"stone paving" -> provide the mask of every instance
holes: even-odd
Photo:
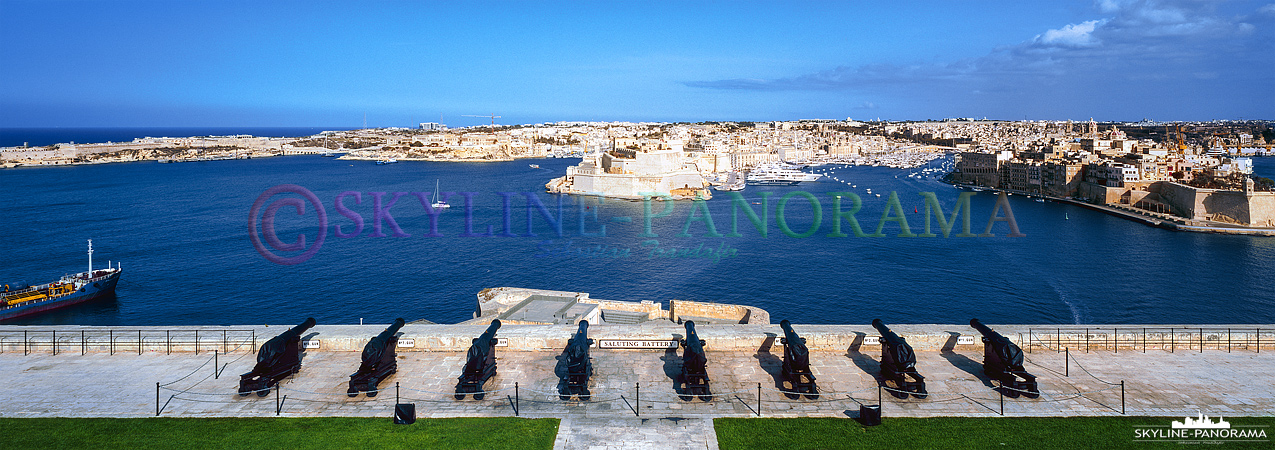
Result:
[[[415,403],[419,417],[500,416],[518,416],[563,418],[556,448],[664,448],[679,442],[690,448],[717,448],[711,422],[712,417],[855,417],[860,403],[877,404],[878,353],[811,352],[811,359],[822,395],[815,399],[793,399],[778,391],[782,352],[708,351],[712,399],[684,399],[677,395],[681,360],[678,351],[592,349],[594,371],[591,401],[563,400],[558,396],[559,376],[565,372],[559,352],[498,351],[499,374],[485,384],[489,392],[483,400],[456,400],[452,393],[465,356],[459,352],[400,352],[399,372],[380,384],[383,390],[376,398],[345,396],[348,377],[359,365],[358,352],[311,351],[305,356],[301,372],[264,397],[236,395],[239,374],[250,371],[255,355],[246,351],[219,356],[220,376],[214,374],[212,355],[187,353],[101,354],[0,353],[0,417],[155,417],[158,403],[164,417],[343,416],[391,417],[396,391],[402,403]],[[1038,376],[1043,394],[1039,399],[1003,398],[1005,416],[1120,415],[1122,404],[1119,381],[1124,380],[1124,408],[1128,415],[1182,416],[1198,412],[1229,417],[1273,414],[1275,403],[1275,352],[1208,350],[1201,352],[1071,352],[1072,362],[1064,366],[1064,353],[1037,350],[1027,354],[1027,370]],[[883,416],[1000,416],[1002,399],[981,371],[982,353],[967,351],[918,351],[918,369],[926,377],[930,397],[901,399],[883,393]]]

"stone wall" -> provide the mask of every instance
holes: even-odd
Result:
[[[1084,327],[1075,325],[988,325],[1029,352],[1051,352],[1065,348],[1071,351],[1126,351],[1161,350],[1254,351],[1258,345],[1268,349],[1275,348],[1275,325],[1133,325]],[[54,352],[53,339],[58,341],[57,354],[104,353],[138,354],[139,328],[69,326],[0,326],[0,353],[50,354]],[[178,327],[141,329],[142,353],[195,352],[195,331],[199,331],[198,351],[202,353],[225,352],[236,354],[255,352],[263,342],[289,329],[285,326]],[[777,348],[783,333],[779,325],[705,324],[695,328],[709,351],[758,352]],[[487,325],[409,324],[401,329],[399,351],[464,352]],[[878,332],[869,325],[794,325],[795,330],[813,351],[879,353]],[[897,324],[890,327],[917,351],[976,350],[982,347],[979,333],[967,325],[924,324]],[[577,328],[573,325],[502,325],[496,334],[505,344],[496,348],[500,351],[562,351]],[[360,352],[371,337],[383,331],[388,324],[360,325],[317,325],[302,337],[310,343],[309,351],[333,351]],[[684,327],[668,322],[653,322],[636,325],[592,325],[588,331],[591,339],[667,340],[684,338]]]
[[[1240,191],[1219,190],[1198,188],[1173,182],[1159,182],[1155,184],[1162,198],[1171,207],[1174,214],[1194,220],[1217,220],[1226,222],[1233,221],[1242,225],[1268,227],[1275,226],[1275,193],[1267,192],[1257,192],[1247,193]]]
[[[768,313],[762,309],[748,306],[714,303],[698,302],[683,300],[670,300],[669,311],[669,319],[675,322],[681,322],[681,316],[687,316],[721,318],[736,320],[741,324],[770,324],[770,319]]]
[[[600,309],[619,311],[623,311],[642,312],[647,314],[648,320],[664,320],[668,318],[668,315],[661,304],[652,301],[630,302],[590,299],[586,298],[581,300],[582,303],[589,303],[598,304]]]
[[[1115,204],[1119,204],[1123,194],[1129,189],[1122,187],[1110,187],[1093,183],[1085,182],[1079,183],[1078,195],[1083,198],[1087,198],[1100,205]]]

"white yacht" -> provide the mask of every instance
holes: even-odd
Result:
[[[822,177],[821,175],[802,172],[797,170],[774,165],[762,165],[749,172],[746,178],[746,183],[750,185],[776,185],[787,186],[796,185],[802,182],[812,181],[816,181]]]

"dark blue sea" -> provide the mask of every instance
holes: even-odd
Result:
[[[812,169],[837,177],[793,187],[747,187],[738,203],[723,193],[701,205],[681,200],[666,211],[663,204],[596,199],[545,194],[543,185],[579,159],[548,159],[485,163],[403,162],[387,165],[312,156],[294,156],[246,160],[164,164],[154,162],[0,170],[4,196],[0,234],[0,282],[42,283],[86,268],[85,241],[93,238],[97,266],[121,261],[124,272],[115,298],[9,322],[29,324],[160,325],[294,323],[312,315],[321,323],[388,322],[396,317],[450,323],[470,319],[481,289],[504,286],[589,292],[592,298],[635,301],[680,299],[747,304],[767,309],[775,322],[826,323],[966,323],[973,316],[994,324],[1273,323],[1275,314],[1275,238],[1171,232],[1069,205],[1011,196],[1007,201],[1023,237],[1010,237],[1006,222],[994,222],[991,237],[959,237],[959,223],[946,239],[931,215],[933,237],[901,237],[900,212],[912,233],[924,233],[924,192],[932,192],[949,217],[961,191],[929,177],[907,177],[916,170],[831,166]],[[971,233],[982,234],[997,200],[985,191],[971,198]],[[437,182],[453,207],[438,214],[435,232],[426,209]],[[881,226],[883,237],[856,237],[848,220],[852,196],[833,192],[854,192],[863,204],[853,216],[867,235]],[[255,218],[249,213],[265,191],[281,184],[304,188],[262,199]],[[322,245],[299,264],[279,264],[262,255],[301,259],[322,234]],[[1257,158],[1257,174],[1275,177],[1275,158]],[[881,221],[890,193],[898,195],[900,208]],[[273,215],[275,243],[268,242],[261,219]],[[325,223],[304,192],[310,192],[326,214]],[[835,219],[835,195],[841,195],[843,217]],[[754,210],[766,236],[749,218]],[[833,237],[836,222],[847,237]],[[254,244],[251,229],[258,234],[262,252]],[[775,213],[784,201],[783,220]]]

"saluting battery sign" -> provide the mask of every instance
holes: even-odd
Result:
[[[679,345],[679,340],[639,340],[617,339],[603,339],[598,341],[599,348],[634,349],[677,349]]]

